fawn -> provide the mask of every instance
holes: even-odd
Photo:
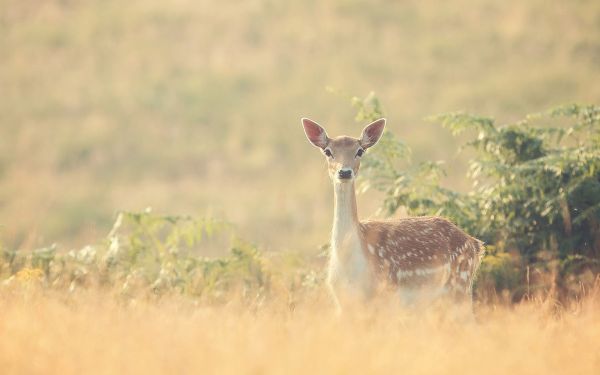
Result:
[[[472,304],[472,283],[484,253],[483,242],[466,234],[451,222],[441,217],[416,217],[381,221],[369,220],[360,222],[358,218],[354,183],[359,169],[361,159],[367,150],[378,142],[383,132],[386,120],[379,119],[366,126],[358,139],[346,136],[330,138],[323,127],[309,119],[303,117],[302,122],[307,139],[324,153],[328,166],[328,171],[334,187],[334,212],[327,280],[327,284],[337,307],[340,311],[340,294],[349,293],[369,298],[381,287],[398,293],[401,302],[410,303],[423,297],[434,300],[442,296],[450,296]]]

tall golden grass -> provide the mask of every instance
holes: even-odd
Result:
[[[3,374],[55,374],[174,373],[263,374],[324,373],[495,374],[597,374],[600,370],[600,296],[596,287],[585,299],[558,307],[551,298],[527,301],[511,307],[490,305],[477,307],[477,321],[449,317],[449,309],[417,311],[405,310],[391,304],[357,305],[338,316],[320,298],[299,305],[292,311],[275,303],[251,311],[234,302],[219,306],[199,306],[189,299],[167,298],[156,301],[146,299],[123,301],[109,293],[92,290],[57,295],[28,284],[19,289],[3,289],[0,295],[0,366]]]

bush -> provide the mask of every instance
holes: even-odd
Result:
[[[362,169],[363,189],[374,188],[386,194],[381,209],[387,215],[395,214],[401,207],[411,216],[437,215],[449,218],[469,233],[496,247],[494,258],[505,259],[504,251],[516,251],[521,260],[521,273],[530,264],[546,261],[538,255],[550,252],[560,260],[562,269],[569,266],[573,257],[577,257],[579,267],[598,272],[600,253],[600,106],[568,105],[530,116],[515,123],[498,126],[492,118],[476,116],[459,112],[435,116],[429,118],[449,129],[453,135],[462,134],[471,138],[460,148],[473,150],[476,154],[469,162],[469,177],[473,183],[473,189],[465,194],[443,187],[439,182],[444,173],[443,162],[428,161],[414,164],[409,161],[410,149],[387,131],[380,145],[372,150]],[[357,121],[373,120],[384,115],[379,102],[372,94],[365,99],[353,98],[353,104],[358,110]],[[504,265],[488,259],[481,272],[495,279],[495,289],[516,288],[515,277],[506,277]]]
[[[228,223],[208,218],[198,219],[186,216],[158,215],[148,210],[144,212],[120,212],[107,238],[99,244],[86,246],[79,250],[59,251],[56,246],[39,249],[29,253],[0,249],[0,278],[5,286],[27,284],[34,279],[46,288],[75,290],[79,288],[93,286],[117,291],[123,298],[134,298],[146,296],[179,295],[194,297],[209,303],[223,303],[238,299],[254,307],[277,294],[282,294],[291,301],[298,297],[291,295],[313,290],[321,280],[306,262],[287,262],[285,253],[275,256],[264,254],[257,247],[235,237],[233,229]],[[230,255],[219,257],[205,257],[207,243],[216,236],[227,236],[231,238]]]

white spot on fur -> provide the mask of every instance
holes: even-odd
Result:
[[[399,280],[410,277],[413,275],[413,271],[409,270],[403,271],[405,270],[399,269],[396,275],[398,280]]]

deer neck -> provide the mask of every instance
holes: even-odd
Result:
[[[334,212],[332,236],[332,255],[341,258],[346,258],[359,251],[361,251],[362,241],[358,218],[354,182],[346,183],[336,183],[334,185]]]

